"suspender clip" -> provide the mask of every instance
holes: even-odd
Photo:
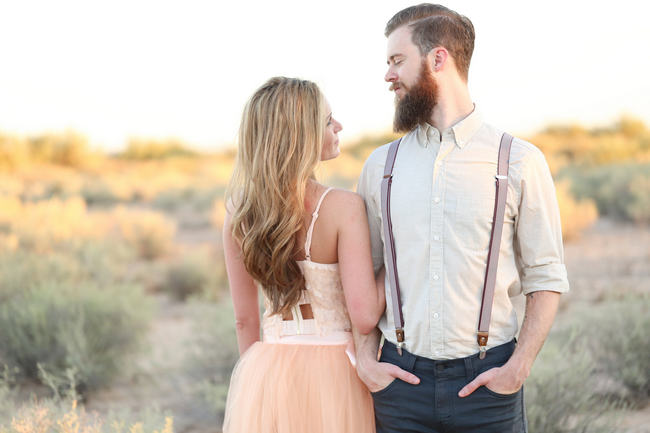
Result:
[[[404,332],[403,328],[396,328],[395,333],[396,331],[397,342],[397,346],[396,344],[398,354],[402,357],[402,348],[404,345]]]
[[[477,336],[477,341],[479,345],[479,359],[483,360],[486,356],[486,351],[487,351],[486,347],[488,339],[488,332],[486,332],[478,331]]]

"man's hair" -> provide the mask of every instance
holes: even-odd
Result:
[[[409,25],[412,32],[412,41],[418,48],[421,55],[425,55],[434,48],[440,46],[445,47],[454,60],[459,74],[467,81],[469,67],[474,47],[475,32],[472,22],[466,17],[441,5],[425,3],[409,7],[400,11],[389,20],[385,29],[386,38],[395,30],[404,25]]]

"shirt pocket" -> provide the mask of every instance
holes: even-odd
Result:
[[[454,209],[454,224],[461,246],[467,248],[475,252],[487,252],[488,250],[493,221],[495,201],[494,183],[490,188],[473,186],[460,194],[456,197]]]

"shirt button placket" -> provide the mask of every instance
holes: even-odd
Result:
[[[442,258],[443,250],[441,241],[442,237],[444,203],[442,199],[444,180],[444,169],[440,158],[441,152],[439,152],[434,164],[430,205],[431,215],[430,262],[430,270],[429,268],[431,293],[429,310],[431,315],[430,324],[430,347],[432,355],[437,358],[442,354],[438,343],[442,341],[443,333],[443,322],[441,314],[442,298],[443,289],[441,276],[442,268]]]

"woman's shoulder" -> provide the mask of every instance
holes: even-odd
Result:
[[[323,201],[321,209],[321,213],[325,212],[337,219],[345,219],[361,211],[365,212],[365,206],[363,198],[358,193],[344,189],[332,187]]]

